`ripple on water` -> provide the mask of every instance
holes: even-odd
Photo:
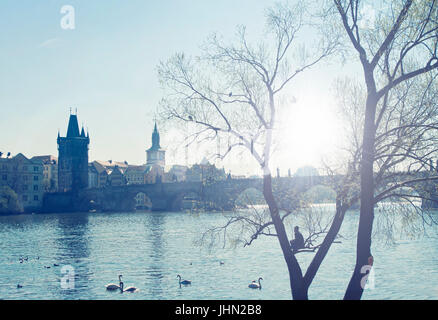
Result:
[[[204,228],[224,221],[222,215],[213,213],[209,214],[192,215],[184,213],[101,213],[97,214],[64,214],[0,217],[0,266],[2,273],[0,280],[0,298],[7,299],[290,299],[289,279],[286,266],[277,241],[271,237],[257,239],[250,247],[222,250],[212,252],[196,247],[193,242]],[[364,292],[364,299],[438,299],[438,238],[424,238],[415,240],[404,240],[391,247],[377,246],[372,248],[375,259],[375,289]],[[314,280],[309,292],[309,297],[315,299],[341,299],[354,267],[355,255],[355,239],[351,238],[333,245]],[[104,286],[112,282],[117,283],[119,274],[123,274],[125,286],[136,285],[141,291],[133,294],[106,291]],[[70,264],[74,269],[75,289],[63,290],[60,285],[62,276],[61,267]],[[357,215],[347,215],[341,232],[353,234],[357,227]],[[247,287],[250,282],[263,276],[262,290],[252,290]],[[177,274],[193,281],[192,285],[179,287]],[[298,259],[304,265],[308,265],[313,254],[299,254]],[[29,262],[20,264],[18,259],[22,256],[29,256]],[[18,283],[24,286],[20,289],[15,288]],[[53,267],[54,262],[61,266]],[[43,266],[52,266],[48,270]],[[219,261],[225,262],[222,266]]]

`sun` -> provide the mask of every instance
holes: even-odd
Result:
[[[315,103],[295,104],[290,108],[280,117],[279,121],[278,140],[279,144],[275,149],[275,156],[278,160],[278,165],[282,167],[287,165],[291,168],[307,165],[311,165],[317,167],[321,165],[322,158],[336,151],[342,138],[340,127],[339,118],[332,109],[325,105]]]

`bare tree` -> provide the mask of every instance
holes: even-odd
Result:
[[[178,120],[183,123],[191,123],[196,131],[189,137],[194,141],[220,141],[226,148],[218,151],[217,156],[222,159],[236,149],[242,148],[251,154],[263,172],[263,194],[269,209],[269,219],[261,219],[258,213],[244,225],[251,228],[252,239],[263,233],[275,235],[278,239],[289,272],[292,295],[293,299],[307,299],[307,290],[304,277],[299,264],[291,250],[284,222],[285,217],[291,214],[294,210],[283,211],[278,202],[281,197],[273,193],[270,165],[278,113],[286,104],[286,89],[296,77],[334,52],[338,39],[325,37],[310,50],[303,50],[297,39],[297,35],[305,24],[305,9],[302,2],[292,8],[281,4],[267,11],[267,29],[266,40],[253,45],[248,42],[245,27],[239,27],[237,33],[237,43],[233,45],[225,45],[223,40],[216,35],[212,35],[203,48],[203,56],[192,59],[183,54],[177,54],[166,62],[161,63],[158,70],[160,81],[169,92],[162,102],[163,115],[167,119]],[[291,61],[292,53],[295,59]],[[231,219],[230,223],[237,222]]]
[[[357,239],[357,250],[356,265],[344,298],[349,299],[360,299],[363,292],[361,281],[363,277],[361,271],[364,266],[372,265],[373,259],[371,252],[371,239],[373,226],[376,183],[385,177],[375,173],[375,166],[386,167],[401,159],[388,158],[376,159],[377,144],[379,140],[378,128],[383,125],[384,119],[391,113],[388,109],[391,91],[400,85],[438,68],[437,49],[437,1],[419,1],[405,0],[393,1],[373,6],[375,21],[364,25],[364,1],[356,0],[334,0],[336,10],[344,31],[358,57],[363,69],[363,74],[366,86],[366,99],[364,111],[364,121],[360,159],[360,218]],[[405,181],[397,185],[405,185]],[[389,189],[383,196],[391,192]]]

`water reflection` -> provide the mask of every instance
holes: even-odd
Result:
[[[150,213],[145,220],[144,226],[147,231],[145,240],[149,245],[146,254],[150,259],[146,268],[147,279],[150,280],[146,284],[150,295],[159,297],[163,297],[163,273],[167,270],[163,270],[165,253],[164,244],[165,240],[163,237],[165,220],[165,216],[152,213]]]
[[[75,295],[81,295],[87,288],[90,282],[90,277],[92,274],[89,269],[87,261],[90,255],[89,242],[89,232],[88,228],[89,218],[87,213],[73,215],[69,214],[59,215],[57,221],[58,224],[56,229],[57,233],[55,246],[56,252],[54,256],[54,260],[51,264],[51,268],[56,268],[59,279],[56,285],[57,293],[67,299]],[[68,276],[67,272],[61,272],[63,266],[72,266],[74,273],[74,289],[62,288],[60,279]],[[59,265],[57,268],[55,264]]]

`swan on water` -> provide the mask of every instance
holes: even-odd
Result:
[[[106,290],[112,291],[117,290],[119,290],[121,286],[120,284],[122,283],[121,279],[122,275],[119,275],[119,285],[112,283],[106,285]]]
[[[135,292],[139,291],[139,289],[133,286],[127,287],[129,288],[124,289],[124,283],[122,282],[120,282],[120,289],[121,293],[126,292],[134,293]]]
[[[119,285],[114,284],[110,284],[106,285],[106,289],[111,291],[116,290],[120,290],[121,293],[126,292],[134,293],[135,292],[139,291],[139,289],[133,286],[127,287],[129,288],[124,289],[124,284],[122,281],[122,275],[119,275]]]
[[[179,284],[187,285],[192,283],[192,281],[190,280],[181,280],[181,277],[178,273],[177,278],[179,278]]]
[[[258,284],[254,279],[251,284],[248,285],[249,288],[257,289],[261,289],[262,287],[260,281],[260,280],[264,280],[263,279],[261,276],[258,280]]]

